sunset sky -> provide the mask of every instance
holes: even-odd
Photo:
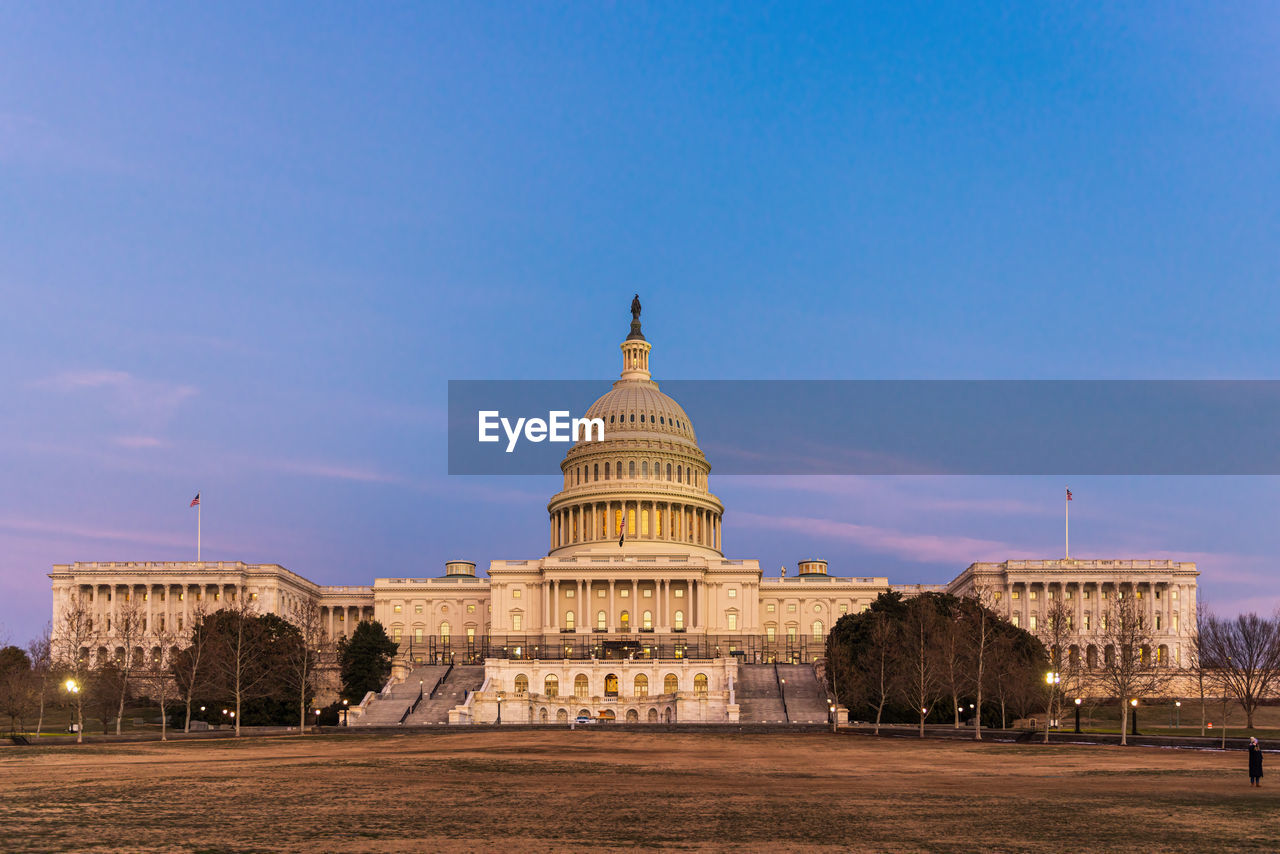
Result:
[[[205,559],[279,563],[319,583],[370,584],[375,577],[441,575],[445,559],[535,558],[547,552],[545,504],[559,477],[451,477],[446,474],[445,390],[448,379],[599,379],[602,394],[617,374],[632,293],[641,293],[655,379],[1280,378],[1280,17],[1271,3],[1181,5],[1175,19],[1163,3],[1035,8],[970,3],[898,4],[877,12],[835,5],[571,4],[309,5],[307,12],[254,4],[11,4],[0,10],[0,607],[0,639],[24,643],[50,618],[49,566],[79,560],[194,560],[196,491],[203,493]],[[728,557],[759,558],[769,575],[806,557],[828,558],[833,575],[887,575],[892,583],[946,582],[973,560],[1062,556],[1062,488],[1071,485],[1073,557],[1176,557],[1200,562],[1202,598],[1222,612],[1276,607],[1280,485],[1274,477],[715,477],[711,488],[726,504],[723,539]],[[1157,431],[1178,412],[1154,412],[1133,430]]]

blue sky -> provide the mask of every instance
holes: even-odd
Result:
[[[0,598],[0,632],[23,641],[48,617],[50,563],[99,559],[185,559],[194,553],[193,493],[205,493],[205,557],[281,563],[322,583],[366,583],[376,576],[437,574],[445,558],[530,558],[545,552],[544,503],[557,478],[448,478],[443,405],[452,378],[613,378],[632,292],[641,292],[657,378],[1280,378],[1275,322],[1280,302],[1280,18],[1268,3],[1021,8],[993,4],[405,5],[378,9],[315,5],[12,5],[0,10]],[[1183,556],[1201,561],[1203,596],[1221,610],[1274,607],[1275,478],[713,478],[713,489],[726,501],[725,549],[770,568],[821,555],[841,574],[888,575],[894,582],[946,581],[971,560],[1059,554],[1063,481],[1073,486],[1073,552],[1080,556]],[[1149,430],[1178,413],[1152,413]]]

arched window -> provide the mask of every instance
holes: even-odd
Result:
[[[565,619],[564,621],[566,629],[571,630],[575,629],[575,615],[573,610],[569,610],[565,612]]]
[[[1162,665],[1166,665],[1169,663],[1168,648],[1166,645],[1160,645],[1157,649],[1157,664]]]
[[[674,694],[678,692],[678,679],[677,675],[673,673],[669,673],[664,678],[663,694]]]
[[[543,724],[548,723],[548,711],[545,707],[540,709],[539,716],[539,722]]]
[[[650,708],[647,715],[647,722],[652,724],[653,723],[658,723],[659,719],[658,712],[656,708]]]
[[[633,709],[629,709],[626,713],[626,722],[631,723],[639,723],[639,714],[637,710]]]
[[[564,708],[557,710],[556,717],[557,723],[568,723],[568,711]]]
[[[623,610],[620,615],[620,628],[624,631],[629,631],[630,627],[630,620],[629,611]]]
[[[599,463],[593,465],[593,481],[599,481],[600,477]]]
[[[587,698],[589,695],[589,684],[588,677],[584,674],[579,674],[575,676],[574,687],[574,693],[576,698]]]
[[[607,628],[607,613],[603,610],[599,610],[597,616],[597,629],[604,630]]]
[[[676,471],[676,481],[682,481],[683,477],[682,470],[683,472],[683,467],[677,464]]]
[[[708,693],[708,678],[706,674],[698,673],[694,679],[694,688],[695,694],[699,697],[706,697]]]
[[[636,478],[636,469],[635,460],[630,460],[628,468],[628,478]]]
[[[639,697],[644,697],[648,696],[648,676],[642,673],[636,675],[634,679],[634,696]]]
[[[652,617],[652,613],[649,609],[643,612],[642,619],[642,628],[646,630],[650,630],[653,628]]]
[[[815,620],[812,625],[812,635],[814,640],[822,640],[824,633],[824,627],[821,620]]]
[[[672,478],[672,466],[669,462],[666,467],[666,480],[671,482]]]
[[[641,468],[641,476],[646,479],[648,478],[649,474],[649,465],[647,460],[642,461]]]
[[[445,621],[440,624],[440,633],[441,641],[446,644],[449,642],[451,634],[450,624],[446,621]]]
[[[550,698],[554,698],[558,696],[558,677],[554,674],[550,674],[545,678],[544,685],[544,695]]]
[[[604,480],[609,481],[611,478],[611,467],[609,462],[606,462],[604,468]]]
[[[606,697],[618,697],[618,678],[616,674],[609,673],[605,677],[604,683]]]
[[[676,610],[674,613],[674,628],[678,630],[684,630],[684,614],[683,610]]]
[[[529,681],[527,675],[518,673],[514,680],[514,689],[517,694],[528,693]]]

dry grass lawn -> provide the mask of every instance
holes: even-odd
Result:
[[[1086,746],[985,745],[828,735],[706,735],[558,730],[527,732],[284,737],[136,745],[0,749],[0,851],[532,851],[649,849],[951,851],[1280,851],[1280,781],[1257,790],[1248,787],[1244,754]]]

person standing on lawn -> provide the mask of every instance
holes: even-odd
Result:
[[[1263,775],[1262,766],[1262,750],[1256,738],[1251,736],[1249,746],[1249,774],[1252,787],[1260,787],[1261,779]]]

